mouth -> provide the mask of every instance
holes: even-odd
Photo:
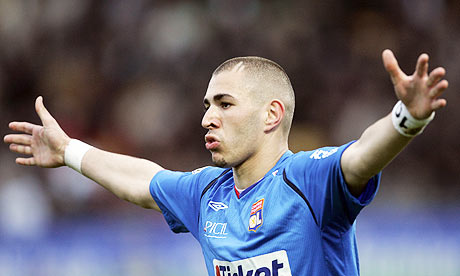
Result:
[[[210,134],[206,134],[208,135],[205,135],[205,146],[207,150],[214,150],[220,145],[220,141],[218,140],[216,136]]]

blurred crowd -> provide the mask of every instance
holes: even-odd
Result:
[[[380,198],[382,203],[395,202],[412,206],[426,205],[459,204],[460,188],[459,90],[460,82],[460,2],[455,0],[392,0],[378,1],[312,0],[308,1],[268,0],[205,0],[198,1],[98,0],[0,0],[0,121],[2,136],[8,132],[7,123],[13,120],[40,122],[34,110],[34,99],[43,94],[45,105],[69,135],[104,149],[150,159],[169,169],[189,170],[210,164],[210,158],[203,145],[204,130],[200,124],[203,113],[202,100],[212,71],[223,61],[234,56],[255,55],[273,59],[286,69],[296,92],[296,109],[290,144],[292,151],[306,150],[328,145],[340,145],[358,137],[368,125],[389,113],[396,101],[390,79],[381,62],[381,52],[386,48],[392,49],[405,73],[412,74],[418,56],[424,51],[430,55],[430,67],[445,66],[450,86],[445,96],[449,107],[437,113],[434,122],[384,171]],[[5,144],[0,150],[0,230],[15,235],[31,235],[39,232],[51,221],[67,216],[79,216],[91,213],[111,214],[137,211],[93,183],[67,168],[43,169],[20,167],[14,163],[15,156]],[[38,231],[27,231],[34,226]]]

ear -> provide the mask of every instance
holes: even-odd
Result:
[[[264,130],[265,132],[269,132],[277,128],[280,124],[285,114],[285,108],[283,103],[279,100],[275,99],[276,100],[272,100],[267,110],[267,116],[265,120],[265,126]]]

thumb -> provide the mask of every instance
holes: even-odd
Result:
[[[382,56],[383,63],[386,70],[390,75],[392,81],[395,86],[403,77],[405,75],[400,68],[396,59],[392,51],[388,49],[387,49],[383,51]]]
[[[38,96],[35,102],[35,107],[36,111],[42,122],[43,126],[49,126],[55,123],[55,121],[54,119],[45,107],[43,103],[43,98],[42,96]]]

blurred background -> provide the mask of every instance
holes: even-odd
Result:
[[[12,120],[40,122],[34,110],[34,99],[43,94],[45,104],[68,134],[104,149],[154,160],[165,167],[176,170],[190,170],[210,164],[210,157],[203,145],[204,129],[199,125],[203,114],[202,101],[212,71],[223,61],[234,56],[253,55],[266,57],[281,64],[291,78],[296,94],[297,105],[290,143],[292,151],[307,150],[328,145],[340,145],[358,137],[369,124],[389,113],[396,101],[390,80],[381,63],[381,52],[386,48],[392,49],[404,71],[410,75],[421,52],[429,53],[431,70],[441,65],[446,68],[450,87],[445,95],[449,107],[437,112],[435,121],[393,162],[384,170],[380,191],[373,203],[358,216],[357,229],[362,275],[460,275],[460,96],[460,2],[455,0],[390,0],[378,1],[312,0],[308,1],[268,0],[234,0],[178,1],[116,0],[0,0],[0,128],[3,135],[9,132],[7,125]],[[161,215],[126,203],[68,168],[46,169],[19,166],[14,163],[15,156],[5,144],[0,149],[0,275],[206,275],[204,263],[198,243],[188,234],[176,235],[170,232]]]

